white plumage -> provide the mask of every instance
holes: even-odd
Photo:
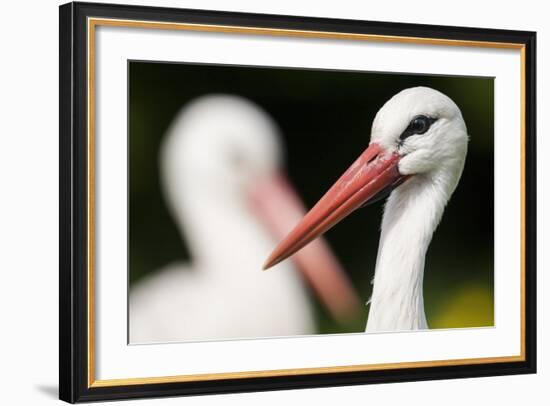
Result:
[[[390,194],[385,206],[367,327],[367,331],[411,330],[428,328],[424,309],[423,290],[423,279],[425,256],[435,230],[440,221],[446,204],[457,185],[463,169],[467,150],[467,130],[460,111],[453,101],[441,93],[429,88],[419,87],[402,91],[387,102],[378,113],[372,125],[371,141],[385,146],[388,151],[398,150],[397,140],[414,116],[423,115],[437,119],[426,133],[408,137],[399,148],[400,159],[398,167],[401,174],[413,176]]]
[[[173,264],[132,288],[130,299],[130,342],[134,343],[301,334],[310,334],[316,331],[311,305],[301,280],[291,263],[286,264],[276,273],[264,273],[259,271],[262,259],[272,243],[272,238],[251,213],[244,196],[244,190],[252,177],[268,177],[277,171],[280,163],[280,149],[275,126],[268,117],[253,104],[235,96],[205,96],[193,102],[181,112],[172,126],[162,148],[161,156],[163,188],[173,216],[186,239],[192,256],[192,264]]]
[[[373,122],[369,146],[352,165],[276,248],[265,263],[266,269],[280,262],[332,227],[357,208],[390,192],[384,211],[369,314],[366,331],[389,331],[419,329],[427,328],[423,297],[423,279],[425,256],[433,234],[441,218],[446,204],[457,185],[463,170],[467,149],[468,136],[465,124],[459,109],[451,99],[436,90],[424,87],[417,87],[404,90],[392,97],[378,112]]]
[[[160,160],[163,190],[173,217],[186,239],[192,258],[192,264],[173,264],[140,282],[131,289],[129,311],[130,343],[138,343],[312,334],[316,332],[312,308],[306,288],[293,263],[282,263],[277,273],[260,272],[262,260],[272,245],[274,237],[257,216],[254,199],[280,199],[276,192],[269,193],[267,185],[279,174],[281,163],[281,150],[277,128],[271,119],[253,103],[240,97],[227,95],[211,95],[199,98],[183,109],[172,125],[162,147]],[[271,215],[286,215],[285,221],[295,221],[304,211],[298,208],[298,214],[285,212],[285,203],[271,209]],[[333,265],[338,263],[328,254],[325,244],[316,248],[316,256]]]

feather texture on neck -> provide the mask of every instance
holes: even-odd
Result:
[[[435,230],[442,216],[446,204],[458,180],[451,179],[443,173],[415,176],[393,191],[388,200],[385,207],[373,286],[373,292],[370,302],[370,308],[366,331],[391,331],[424,329],[428,328],[424,309],[423,282],[425,256]]]

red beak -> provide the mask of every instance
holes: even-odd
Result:
[[[338,320],[344,322],[351,320],[361,312],[361,302],[345,272],[332,252],[327,242],[320,238],[298,253],[293,258],[297,268],[319,298],[333,316]],[[277,240],[283,238],[291,227],[304,216],[306,211],[302,202],[284,175],[280,174],[272,179],[255,184],[249,191],[251,207],[254,212],[270,231]]]
[[[397,153],[385,153],[378,144],[374,143],[369,146],[340,178],[279,244],[265,262],[264,269],[268,269],[292,255],[316,238],[331,228],[352,212],[363,205],[377,198],[381,193],[398,185],[405,180],[406,176],[400,174],[398,170],[398,164],[400,157]]]

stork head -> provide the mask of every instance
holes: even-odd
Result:
[[[416,87],[403,90],[387,101],[377,114],[373,122],[371,133],[371,145],[378,145],[385,154],[395,153],[400,157],[397,165],[399,173],[403,175],[413,175],[434,172],[448,171],[461,173],[467,149],[467,129],[459,109],[450,98],[438,91],[425,87]]]
[[[280,167],[281,152],[277,127],[271,118],[252,102],[244,98],[232,95],[207,95],[194,100],[184,108],[170,128],[168,137],[163,146],[161,161],[166,189],[177,205],[186,200],[186,196],[178,196],[183,193],[192,193],[195,199],[217,199],[228,204],[241,204],[246,191],[254,184],[276,173]]]
[[[336,224],[356,209],[369,203],[385,197],[404,182],[413,177],[424,177],[435,183],[441,184],[446,200],[450,197],[461,175],[466,155],[468,138],[465,124],[459,109],[449,97],[433,89],[424,86],[406,89],[395,95],[382,106],[373,122],[369,146],[275,249],[264,265],[266,269],[290,256]]]

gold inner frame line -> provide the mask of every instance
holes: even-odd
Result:
[[[176,23],[100,18],[88,18],[87,33],[88,129],[88,252],[87,287],[88,299],[87,303],[88,327],[88,388],[146,384],[152,384],[233,379],[321,374],[413,368],[520,362],[525,360],[525,169],[525,102],[525,58],[525,44],[497,42],[461,40],[350,33],[220,25]],[[521,159],[521,214],[520,325],[521,346],[519,355],[509,356],[460,359],[352,365],[254,371],[226,372],[153,377],[95,380],[95,319],[94,315],[95,299],[95,253],[94,249],[95,229],[95,59],[95,28],[98,26],[123,27],[222,33],[269,36],[346,40],[442,46],[474,47],[519,50],[520,54],[521,111],[520,115]]]

